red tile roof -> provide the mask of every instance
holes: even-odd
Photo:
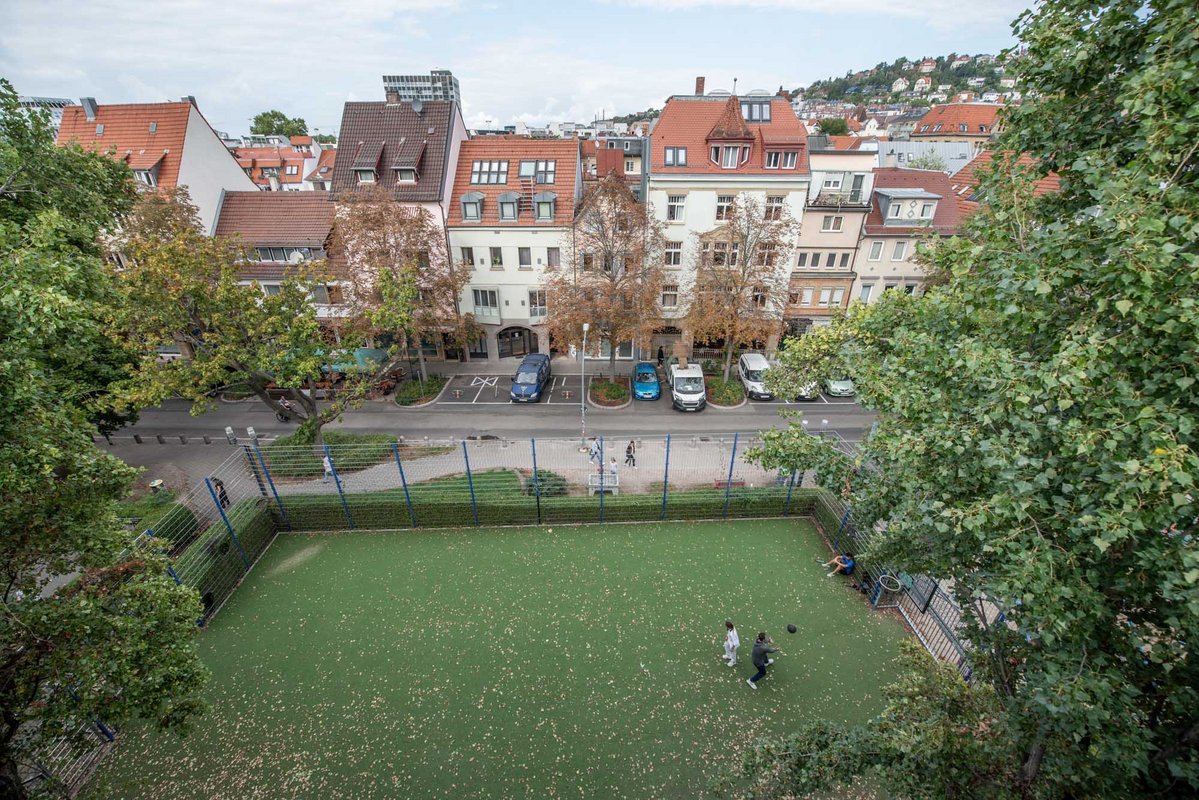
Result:
[[[967,214],[977,210],[978,202],[975,193],[980,181],[980,173],[994,162],[995,151],[984,150],[951,177],[951,187],[958,200],[959,207]],[[1036,180],[1033,185],[1033,196],[1039,197],[1060,191],[1060,176],[1053,171]],[[1033,157],[1027,154],[1021,154],[1016,163],[1022,167],[1035,167],[1037,163]]]
[[[216,236],[240,235],[247,243],[256,246],[305,247],[323,248],[331,229],[335,207],[330,194],[323,192],[290,191],[280,192],[242,191],[225,193],[214,232]]]
[[[805,141],[806,131],[796,116],[789,102],[777,97],[768,98],[771,108],[771,122],[748,124],[742,119],[738,97],[702,96],[676,96],[668,99],[652,135],[651,163],[653,174],[807,174],[809,170]],[[749,160],[735,169],[724,169],[710,161],[708,140],[712,132],[740,134],[743,126],[745,139],[753,142]],[[765,169],[765,152],[768,145],[771,150],[793,150],[799,153],[795,170]],[[683,147],[687,149],[687,166],[665,166],[664,156],[666,147]],[[740,125],[731,119],[735,115]]]
[[[294,146],[310,146],[313,144],[313,140],[311,136],[303,135],[296,135],[288,137],[290,144]]]
[[[932,232],[947,235],[958,233],[962,220],[962,214],[954,197],[949,177],[940,170],[919,170],[882,167],[873,169],[875,191],[888,189],[919,189],[940,196],[931,225],[909,226],[884,225],[883,204],[876,198],[872,208],[865,221],[864,229],[867,235],[893,234],[904,235]]]
[[[279,168],[278,182],[282,184],[301,183],[304,178],[303,173],[304,161],[311,157],[290,147],[239,147],[232,150],[240,166],[251,169],[250,178],[257,186],[271,186],[270,179],[262,174],[263,167]],[[295,175],[288,175],[285,167],[291,165],[298,167]]]
[[[453,226],[474,226],[533,227],[550,225],[569,226],[573,220],[577,187],[576,182],[579,160],[579,143],[572,139],[538,139],[519,137],[484,136],[463,142],[460,149],[452,192],[447,224]],[[555,182],[551,184],[537,184],[531,188],[534,193],[551,192],[556,195],[554,222],[536,222],[531,210],[522,202],[517,221],[499,220],[499,195],[509,192],[519,193],[524,200],[531,187],[522,184],[519,174],[521,160],[555,160]],[[507,161],[506,184],[474,184],[470,183],[473,161]],[[483,194],[482,220],[465,222],[462,217],[462,197],[469,193]]]
[[[915,139],[925,136],[943,136],[950,135],[977,138],[989,138],[996,129],[998,114],[1002,106],[991,104],[958,103],[935,106],[929,109],[917,123],[910,136]]]
[[[317,166],[305,177],[305,181],[331,181],[334,165],[336,159],[337,151],[334,147],[320,150]]]
[[[752,139],[753,135],[743,117],[736,97],[730,96],[708,134],[708,139],[731,140],[745,140]]]
[[[189,102],[166,103],[99,105],[94,121],[88,121],[83,106],[68,106],[64,109],[58,135],[58,145],[77,143],[85,149],[102,152],[114,151],[115,158],[139,164],[133,169],[144,169],[147,162],[152,166],[160,160],[157,177],[158,187],[171,190],[176,187],[191,106]]]
[[[420,114],[413,110],[411,103],[360,102],[345,102],[339,133],[339,147],[342,156],[336,159],[333,172],[332,190],[336,193],[358,190],[354,169],[375,169],[378,185],[389,187],[398,202],[436,202],[441,200],[450,139],[457,113],[457,104],[449,101],[424,101]],[[408,155],[408,149],[419,143],[425,144],[417,169],[417,182],[407,184],[398,184],[392,171],[397,158]]]

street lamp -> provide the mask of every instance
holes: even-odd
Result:
[[[581,383],[580,401],[581,417],[581,446],[586,447],[585,424],[585,415],[587,388],[585,378],[585,364],[587,335],[590,325],[585,321],[582,326],[583,332],[583,337],[582,350],[580,351]]]

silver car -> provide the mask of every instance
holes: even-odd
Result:
[[[856,390],[853,380],[848,376],[841,376],[825,380],[825,393],[830,396],[835,397],[851,397],[855,395]]]

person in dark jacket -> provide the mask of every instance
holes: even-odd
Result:
[[[745,679],[752,689],[758,689],[757,682],[766,675],[767,667],[774,663],[774,659],[768,658],[768,654],[779,652],[778,649],[769,646],[773,643],[764,631],[758,634],[757,639],[753,646],[751,657],[752,663],[758,670],[752,678]]]
[[[657,353],[657,367],[663,367],[665,360],[664,346],[659,346]]]

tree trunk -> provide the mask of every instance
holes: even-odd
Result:
[[[1020,768],[1019,777],[1020,790],[1023,797],[1033,797],[1032,785],[1038,774],[1044,756],[1045,744],[1043,739],[1039,739],[1028,751]]]
[[[423,341],[419,336],[417,340],[418,360],[419,373],[422,386],[428,379],[425,357],[423,350]]]
[[[6,749],[1,759],[0,757],[0,798],[7,800],[24,800],[28,795],[21,780],[16,762],[10,750]]]
[[[730,380],[731,366],[732,358],[735,346],[735,340],[730,338],[726,343],[725,348],[725,354],[723,370],[723,378],[726,383]]]

